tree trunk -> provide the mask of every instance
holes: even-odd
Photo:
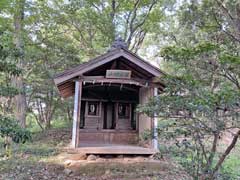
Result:
[[[209,173],[209,171],[211,168],[213,163],[214,157],[216,153],[218,140],[219,138],[219,132],[215,132],[214,135],[214,137],[211,150],[210,154],[207,160],[207,163],[205,168],[205,172],[208,173]]]
[[[47,118],[49,119],[46,119],[46,124],[45,129],[50,129],[51,127],[51,119]]]
[[[67,108],[67,116],[69,121],[71,122],[73,119],[72,120],[73,114],[72,107],[71,109],[68,105]]]
[[[231,151],[235,146],[240,135],[240,130],[238,130],[234,136],[230,144],[220,158],[217,163],[213,170],[211,175],[210,178],[210,179],[214,179],[214,177],[216,173],[219,169],[223,163],[225,159],[230,153]]]
[[[16,50],[16,63],[19,68],[23,69],[24,59],[24,52],[23,33],[23,28],[24,10],[25,0],[16,0],[15,2],[14,23],[14,42]],[[20,93],[14,98],[14,113],[16,118],[19,122],[21,126],[22,127],[26,127],[26,111],[27,107],[26,102],[25,88],[24,87],[23,76],[21,73],[21,75],[13,77],[12,80],[12,85],[18,89],[19,89]]]

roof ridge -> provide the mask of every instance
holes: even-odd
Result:
[[[87,68],[85,71],[88,71],[93,69],[97,67],[96,66],[93,62],[98,63],[98,60],[100,63],[97,65],[100,66],[104,64],[108,62],[102,62],[102,64],[101,63],[101,61],[107,58],[109,58],[109,63],[112,59],[111,60],[111,56],[115,56],[115,59],[121,56],[122,56],[138,66],[141,67],[145,64],[146,66],[150,68],[148,71],[154,76],[159,76],[162,74],[166,75],[166,73],[161,70],[157,67],[153,65],[149,62],[145,60],[136,54],[132,52],[125,48],[116,48],[103,54],[78,65],[77,66],[64,71],[64,72],[57,74],[54,77],[54,81],[56,84],[60,84],[76,76],[78,76],[84,73],[84,69]],[[145,63],[143,64],[141,66],[141,63]],[[136,58],[137,59],[132,59],[132,58]],[[130,57],[125,57],[127,56],[129,56]],[[90,68],[87,67],[90,66]],[[78,73],[79,70],[79,75]],[[61,79],[62,77],[62,81]]]
[[[91,62],[99,59],[105,56],[107,57],[111,55],[112,55],[112,53],[120,49],[114,49],[112,50],[107,52],[99,56],[97,56],[87,61],[83,62],[79,64],[74,67],[68,69],[60,73],[56,74],[53,78],[57,78],[62,76],[64,74],[65,76],[65,73],[69,72],[67,71],[72,71],[81,67],[82,66],[83,66]]]

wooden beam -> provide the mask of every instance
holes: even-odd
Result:
[[[141,86],[145,86],[145,84],[142,84],[142,83],[135,80],[127,79],[115,79],[111,78],[110,80],[110,78],[96,79],[86,78],[81,79],[84,81],[82,82],[89,83],[93,83],[91,84],[100,83],[110,83],[115,84],[113,83],[120,84],[125,84],[134,85]]]
[[[141,73],[140,73],[134,69],[133,69],[130,67],[126,65],[124,64],[126,63],[120,63],[119,67],[120,65],[120,68],[125,69],[132,71],[132,75],[134,76],[134,75],[139,78],[145,78],[145,76]]]
[[[84,73],[83,72],[83,76],[97,76],[101,75],[105,76],[106,70],[107,69],[111,69],[112,62],[108,62],[110,63],[107,63],[95,68],[95,69],[88,71]]]
[[[61,76],[54,78],[54,80],[55,84],[59,84],[65,81],[70,79],[88,72],[102,65],[120,57],[122,53],[120,52],[118,52],[114,53],[112,52],[103,56],[101,56],[82,65],[77,68],[74,68],[61,74]]]
[[[124,51],[122,51],[122,56],[128,60],[135,64],[143,69],[147,70],[150,73],[154,76],[158,77],[164,74],[161,70],[156,67],[148,62],[144,60],[135,54],[130,52],[131,51],[126,50]]]
[[[81,143],[79,148],[75,149],[68,149],[68,152],[78,154],[76,153],[94,154],[105,154],[103,155],[109,154],[113,155],[111,154],[118,155],[116,154],[125,155],[152,155],[156,153],[157,153],[154,149],[150,148],[141,147],[136,145],[118,145],[114,144],[110,146],[106,146],[105,144],[99,145],[99,143],[93,144],[92,142],[89,146],[89,143],[87,142],[84,143]]]
[[[140,86],[144,87],[148,86],[153,87],[157,87],[161,89],[163,89],[163,85],[162,87],[161,83],[153,82],[150,80],[145,80],[138,78],[125,79],[109,78],[101,78],[103,76],[97,76],[98,78],[93,78],[96,76],[91,77],[92,76],[83,76],[79,78],[86,83],[90,83],[95,84],[99,83],[103,84],[103,83],[120,84],[124,84]]]
[[[123,80],[114,78],[106,78],[103,76],[81,76],[80,78],[76,78],[71,81],[58,85],[58,90],[62,97],[66,98],[73,95],[74,93],[74,85],[75,81],[79,81],[80,80],[85,82],[89,84],[83,87],[86,87],[90,85],[94,85],[99,86],[99,84],[101,85],[105,85],[111,83],[111,86],[113,86],[117,84],[123,85],[124,88],[126,88],[126,84],[127,85],[131,86],[132,85],[145,87],[146,85],[150,87],[156,87],[160,89],[161,92],[163,90],[165,86],[161,83],[153,80],[146,80],[138,78],[124,79]]]
[[[157,115],[158,114],[154,113],[153,124],[153,139],[152,141],[153,147],[157,152],[158,150],[158,128],[157,130],[158,126],[158,120]],[[155,98],[158,94],[158,89],[156,88],[154,88],[154,96]]]
[[[73,148],[77,148],[79,144],[79,129],[80,117],[81,103],[82,87],[82,82],[80,81],[76,81],[75,84],[75,88],[74,105],[73,121],[72,136],[72,146]]]
[[[107,99],[102,99],[88,98],[82,98],[82,101],[98,101],[105,102],[109,102],[109,100]],[[110,102],[114,102],[127,103],[139,103],[137,101],[129,100],[113,100]]]
[[[117,60],[114,60],[112,64],[110,69],[116,69],[117,65]]]
[[[134,86],[134,87],[130,85],[126,84],[127,85],[120,84],[116,84],[112,83],[111,86],[114,87],[119,87],[120,90],[124,90],[125,89],[131,91],[138,92],[138,90],[137,86]],[[92,88],[96,87],[109,86],[109,85],[105,83],[106,84],[97,83],[93,84],[89,83],[82,88],[87,89],[88,89],[89,92]]]
[[[141,74],[142,77],[146,79],[147,78],[145,77],[150,78],[154,76],[152,75],[144,69],[129,61],[123,58],[121,60],[121,65],[125,65],[125,69],[127,67],[131,70],[139,74]]]
[[[89,61],[90,62],[85,63],[74,68],[64,72],[56,76],[54,79],[55,84],[59,84],[70,79],[83,74],[92,70],[102,65],[112,61],[120,57],[123,57],[137,66],[138,66],[145,70],[154,76],[158,77],[162,75],[163,74],[165,74],[157,68],[142,59],[136,55],[126,50],[122,49],[117,49],[119,50],[114,50],[107,53],[94,59]]]

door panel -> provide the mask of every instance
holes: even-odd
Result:
[[[106,102],[108,103],[104,103],[104,114],[103,129],[115,129],[115,115],[114,111],[115,113],[114,103],[112,103]]]

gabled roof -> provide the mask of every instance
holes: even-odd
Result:
[[[159,77],[165,73],[156,67],[152,65],[135,54],[124,48],[117,48],[108,52],[89,61],[85,63],[83,63],[71,69],[67,70],[62,73],[58,74],[54,77],[54,81],[56,85],[59,85],[65,82],[75,78],[79,76],[81,76],[85,73],[94,69],[98,67],[114,60],[120,57],[123,57],[131,62],[145,70],[151,74],[155,77]]]

